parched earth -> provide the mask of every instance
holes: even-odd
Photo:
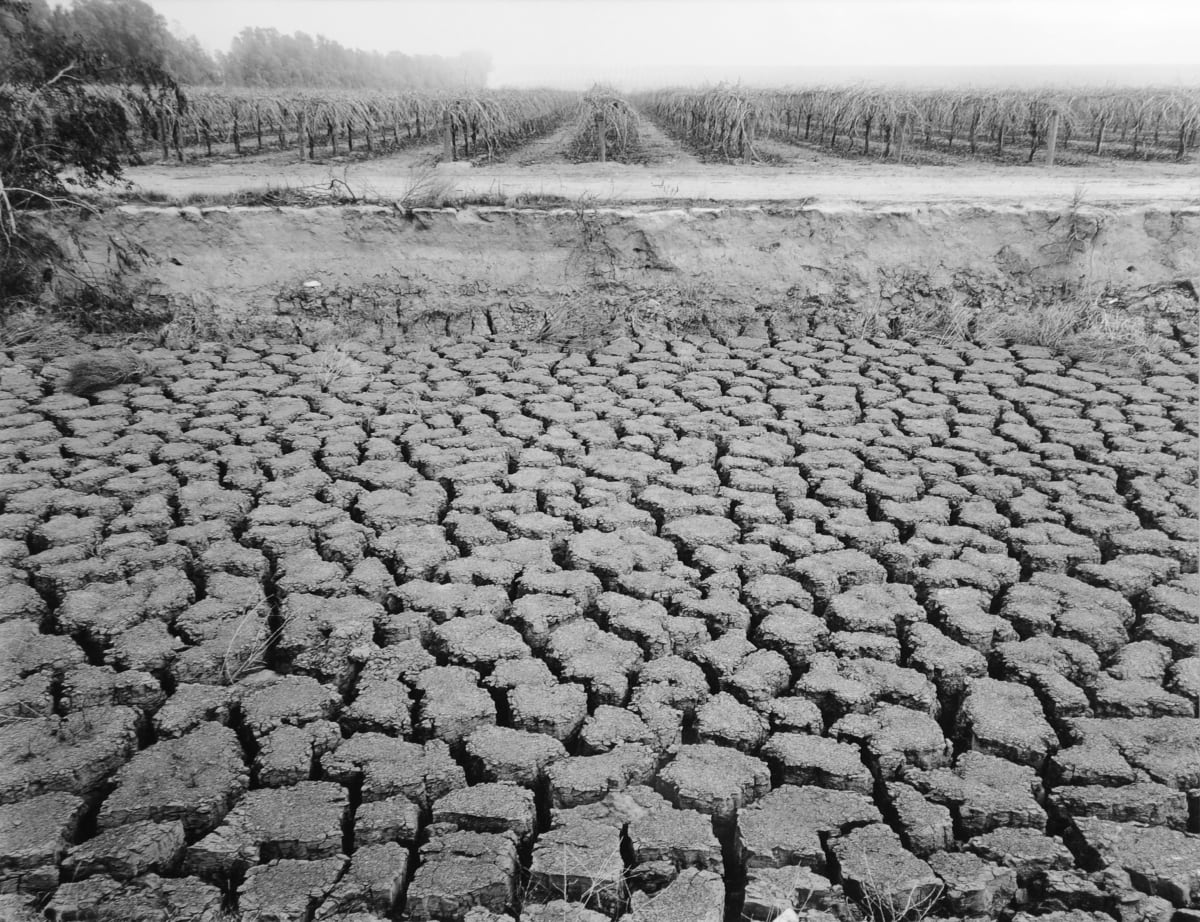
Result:
[[[53,391],[61,366],[7,360],[0,378],[0,918],[208,920],[527,920],[564,922],[774,919],[793,906],[814,918],[999,917],[1195,922],[1200,907],[1200,583],[1197,576],[1197,337],[1179,332],[1179,351],[1140,371],[1070,361],[1043,349],[957,347],[849,337],[820,326],[801,337],[615,341],[587,355],[498,338],[332,351],[263,342],[154,353],[159,378],[84,400]]]

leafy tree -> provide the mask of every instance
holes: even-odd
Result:
[[[185,39],[176,39],[168,48],[164,61],[164,68],[179,83],[186,86],[192,85],[221,83],[221,65],[200,44],[193,35]]]
[[[46,0],[0,0],[0,83],[34,83],[50,79],[67,65],[76,78],[100,83],[156,81],[167,75],[180,82],[197,82],[216,79],[219,68],[194,38],[182,41],[170,32],[165,19],[143,0],[78,0],[71,6],[50,7]]]
[[[164,72],[169,48],[173,39],[162,16],[143,0],[77,0],[70,11],[70,23],[77,42],[87,49],[101,74],[140,75],[146,72]]]
[[[31,230],[20,210],[72,203],[71,188],[91,186],[121,176],[120,156],[127,152],[130,124],[122,89],[110,84],[140,82],[147,91],[180,93],[165,67],[168,34],[156,13],[140,0],[83,0],[75,7],[50,9],[44,0],[0,0],[0,215],[0,321],[41,298],[57,268],[67,271],[63,254],[49,237]],[[76,294],[83,292],[101,306],[112,298],[76,275]]]
[[[64,194],[68,183],[88,185],[121,175],[119,157],[127,149],[129,121],[120,93],[106,88],[105,83],[133,83],[178,93],[178,87],[166,69],[166,53],[172,39],[161,16],[141,0],[80,0],[74,7],[50,9],[44,0],[0,0],[0,43],[4,48],[6,65],[0,89],[0,211],[5,211],[4,225],[11,234],[15,220],[12,208],[48,202]]]

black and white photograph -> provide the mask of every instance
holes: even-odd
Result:
[[[0,922],[1200,922],[1200,4],[1192,0],[0,0]]]

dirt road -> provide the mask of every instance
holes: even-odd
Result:
[[[1084,166],[1059,167],[970,164],[947,166],[923,166],[842,160],[803,150],[781,165],[704,164],[675,145],[676,156],[661,155],[647,165],[573,164],[556,155],[544,140],[512,153],[501,163],[474,166],[468,163],[433,164],[439,146],[417,147],[391,157],[355,162],[344,159],[300,163],[285,155],[251,160],[149,165],[128,169],[127,176],[136,191],[183,200],[190,196],[223,196],[287,187],[328,187],[332,181],[344,183],[357,194],[380,199],[400,199],[412,192],[435,192],[449,199],[502,201],[534,197],[598,200],[603,203],[767,202],[812,199],[822,203],[911,204],[971,203],[1058,206],[1079,196],[1089,204],[1163,204],[1194,205],[1200,203],[1200,168],[1193,164],[1098,162]]]

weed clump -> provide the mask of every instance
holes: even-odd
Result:
[[[77,396],[88,396],[129,383],[140,382],[153,375],[154,367],[152,362],[130,351],[102,351],[79,357],[71,363],[66,377],[61,384],[60,389]]]
[[[976,339],[985,344],[1018,343],[1047,347],[1063,353],[1078,361],[1124,364],[1133,367],[1144,366],[1156,356],[1170,350],[1170,342],[1156,333],[1147,318],[1132,315],[1116,306],[1101,305],[1099,299],[1077,300],[1056,302],[1022,314],[1006,314],[991,318],[976,329]]]
[[[76,332],[67,323],[49,318],[35,308],[27,307],[6,313],[0,312],[0,351],[5,353],[20,349],[32,349],[54,354],[60,354],[76,341]]]

